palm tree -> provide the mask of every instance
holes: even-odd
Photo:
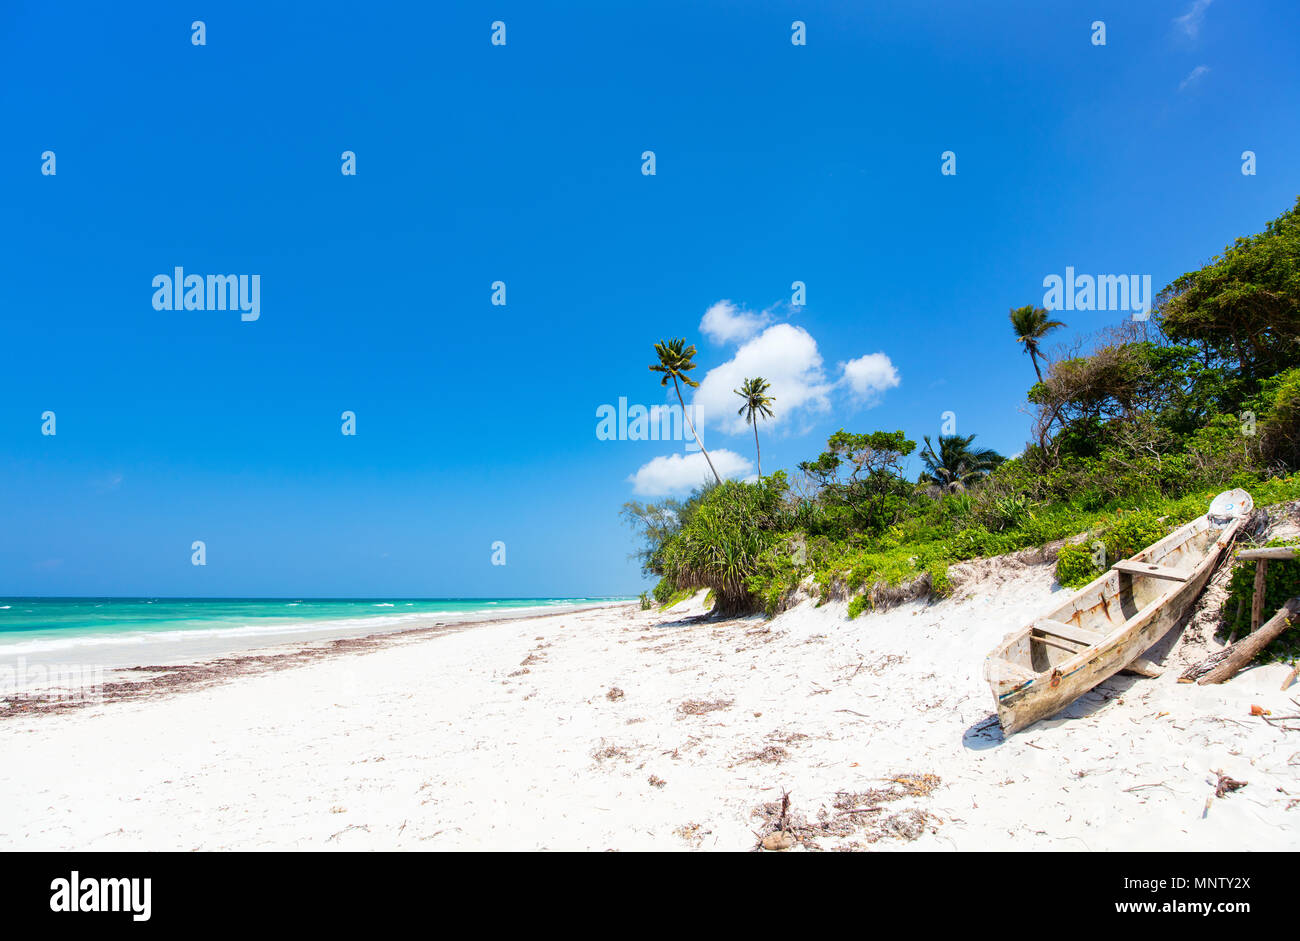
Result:
[[[664,373],[661,385],[666,386],[671,378],[685,418],[718,484],[722,481],[702,443],[689,413],[685,408],[680,389],[679,380],[692,388],[698,388],[699,383],[685,374],[697,367],[692,358],[696,355],[696,347],[692,345],[686,348],[684,339],[678,338],[655,343],[655,349],[659,362],[648,367],[652,371]]]
[[[919,455],[928,470],[920,476],[922,482],[932,481],[941,485],[945,490],[962,491],[973,481],[985,475],[1006,459],[992,449],[971,449],[970,445],[976,436],[972,434],[968,436],[953,435],[949,436],[939,435],[939,448],[937,454],[928,436],[923,437],[925,444]]]
[[[746,421],[753,426],[755,439],[758,476],[762,478],[761,467],[761,453],[757,431],[757,418],[762,417],[772,417],[773,413],[770,407],[774,400],[765,394],[770,387],[770,383],[760,377],[745,379],[740,390],[732,390],[745,400],[745,404],[738,410],[738,414],[746,416]]]
[[[1063,322],[1049,319],[1048,310],[1041,308],[1035,308],[1032,304],[1010,310],[1010,319],[1017,337],[1017,342],[1024,344],[1034,366],[1039,382],[1043,379],[1037,360],[1040,355],[1039,342],[1052,330],[1066,326]]]

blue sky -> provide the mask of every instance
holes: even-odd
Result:
[[[0,265],[0,594],[534,596],[639,592],[631,532],[617,519],[640,468],[683,450],[677,443],[597,440],[595,411],[601,404],[665,402],[649,364],[655,339],[688,336],[720,402],[729,362],[789,373],[777,391],[778,422],[762,429],[766,472],[814,456],[836,428],[937,434],[944,410],[981,443],[1014,454],[1028,435],[1023,403],[1033,370],[1011,339],[1007,309],[1040,300],[1048,273],[1146,273],[1157,289],[1290,206],[1299,190],[1300,10],[1292,0],[856,3],[245,3],[86,5],[73,11],[17,0],[0,11],[0,204],[5,222]],[[190,273],[260,275],[261,318],[245,323],[232,311],[155,311],[151,279],[178,265]],[[752,461],[752,436],[729,433],[718,410],[704,416],[706,446]],[[1072,312],[1063,342],[1117,322],[1123,313]],[[788,307],[794,280],[807,284],[806,306]],[[192,541],[206,542],[207,566],[191,566]],[[192,46],[190,21],[202,18],[208,44]],[[791,45],[791,21],[806,22],[807,45]],[[357,413],[357,435],[340,434],[342,411]],[[506,46],[490,44],[492,21],[506,22]],[[940,175],[943,151],[956,152],[957,175]],[[1242,151],[1257,153],[1257,175],[1241,174]],[[495,280],[507,283],[507,306],[490,304]],[[357,175],[340,173],[342,151],[357,154]],[[1093,21],[1106,22],[1106,46],[1091,44]],[[506,566],[491,565],[493,541],[506,543]],[[44,411],[55,411],[57,435],[40,434]],[[656,175],[641,174],[644,150],[656,152]],[[873,354],[855,375],[846,380],[842,364]],[[41,175],[44,151],[56,153],[56,175]]]

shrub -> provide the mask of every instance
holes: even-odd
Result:
[[[1121,515],[1118,521],[1107,528],[1101,536],[1106,548],[1107,559],[1110,563],[1133,555],[1172,532],[1180,523],[1171,523],[1169,517],[1159,518],[1152,511],[1139,511]],[[1205,508],[1201,508],[1196,515],[1205,512]]]
[[[1068,543],[1062,546],[1058,554],[1056,566],[1056,579],[1063,587],[1076,588],[1086,584],[1096,578],[1100,573],[1093,561],[1093,550],[1085,543]]]
[[[779,533],[789,516],[783,500],[787,487],[785,474],[778,472],[753,484],[727,481],[705,494],[693,516],[663,547],[661,554],[664,577],[680,588],[709,588],[713,590],[718,612],[729,614],[751,609],[755,601],[748,583],[758,571],[763,558],[780,540]]]

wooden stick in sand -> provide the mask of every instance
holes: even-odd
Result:
[[[1251,631],[1252,635],[1259,628],[1262,616],[1265,598],[1266,574],[1268,563],[1268,559],[1259,559],[1256,563],[1254,586],[1254,591],[1252,599],[1251,620]]]

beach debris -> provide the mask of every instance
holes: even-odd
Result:
[[[598,762],[614,759],[630,760],[631,757],[627,749],[616,745],[606,745],[604,738],[601,741],[601,747],[592,752],[592,758]]]
[[[668,782],[655,774],[651,774],[648,779],[648,782],[650,786],[658,788],[663,788]]]
[[[606,699],[610,701],[618,701],[624,698],[625,694],[621,688],[615,686],[609,689],[606,694]]]
[[[1266,723],[1275,728],[1285,731],[1300,731],[1300,726],[1287,724],[1285,723],[1300,720],[1300,713],[1291,715],[1273,716],[1269,711],[1261,716]],[[1298,708],[1300,708],[1300,701],[1293,698],[1290,702]]]
[[[885,779],[887,786],[863,791],[838,791],[829,808],[822,806],[814,822],[792,808],[789,792],[782,792],[781,800],[764,803],[751,813],[764,822],[755,836],[759,839],[755,849],[787,848],[786,840],[810,850],[822,850],[817,840],[827,837],[837,837],[848,841],[833,848],[844,850],[862,849],[885,838],[911,842],[929,830],[936,833],[940,818],[919,807],[906,808],[891,814],[879,805],[908,798],[927,798],[941,782],[936,774],[897,774]]]
[[[1235,780],[1220,770],[1216,770],[1213,772],[1217,777],[1217,781],[1215,785],[1215,797],[1221,799],[1227,794],[1231,792],[1247,786],[1248,782]]]
[[[699,823],[691,822],[678,827],[673,831],[675,835],[688,842],[698,846],[702,840],[704,835],[711,833],[711,831],[702,831]]]
[[[784,731],[777,729],[767,735],[768,739],[787,745],[806,740],[811,737],[807,734],[802,732],[792,731]]]
[[[719,699],[710,701],[700,700],[687,700],[679,705],[678,711],[684,715],[699,715],[728,708],[734,704],[734,700],[727,700]]]
[[[787,832],[780,831],[769,834],[762,839],[761,844],[763,849],[769,851],[782,851],[790,849],[794,844],[794,838]]]
[[[363,830],[370,833],[370,826],[363,824],[351,824],[341,830],[333,834],[326,839],[326,843],[336,840],[344,834],[352,830]]]
[[[796,841],[796,837],[791,831],[794,826],[805,829],[805,822],[800,814],[797,820],[792,821],[790,792],[783,790],[780,800],[765,803],[751,813],[751,817],[758,817],[764,821],[764,825],[755,834],[758,840],[756,849],[779,851],[789,849]]]
[[[881,821],[879,827],[883,834],[908,842],[914,841],[924,834],[934,816],[917,808],[913,810],[893,815]]]
[[[785,748],[774,745],[769,745],[761,750],[750,754],[742,759],[740,763],[752,762],[754,761],[771,764],[779,763],[790,756]]]
[[[1285,691],[1296,679],[1299,674],[1300,676],[1300,661],[1298,661],[1293,664],[1293,668],[1286,678],[1284,680],[1280,688],[1281,691]]]
[[[1253,703],[1250,708],[1250,716],[1271,716],[1273,712]]]

